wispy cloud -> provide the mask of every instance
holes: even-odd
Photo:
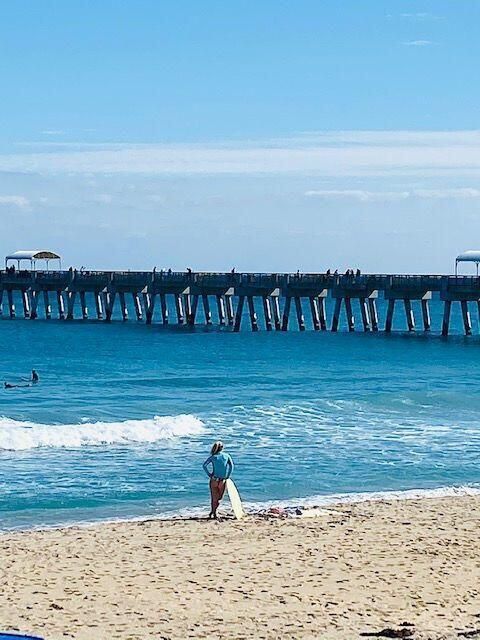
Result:
[[[420,39],[416,40],[406,41],[402,43],[404,46],[413,47],[423,47],[430,46],[434,43],[430,40],[424,39]]]
[[[48,144],[43,147],[34,146],[31,152],[0,154],[0,171],[49,175],[80,174],[92,177],[99,174],[150,175],[280,175],[284,174],[334,176],[383,176],[390,177],[399,176],[444,177],[451,174],[466,180],[480,177],[480,131],[346,131],[342,132],[317,132],[302,134],[292,138],[229,143],[197,144]]]
[[[445,188],[443,189],[415,189],[407,191],[374,191],[354,189],[334,190],[310,190],[303,193],[307,197],[314,197],[328,199],[350,199],[357,200],[361,202],[404,200],[410,198],[433,199],[476,199],[480,198],[480,190],[475,188]]]
[[[41,133],[43,135],[50,136],[54,136],[63,135],[65,132],[62,130],[52,129],[42,130]]]
[[[29,199],[23,196],[15,195],[8,195],[6,196],[0,196],[0,207],[15,207],[21,209],[26,209],[30,207],[30,203]]]
[[[417,21],[434,21],[443,20],[444,17],[436,15],[426,12],[414,12],[408,13],[401,13],[400,16],[402,18]]]
[[[304,193],[305,197],[315,197],[327,199],[350,199],[357,200],[361,202],[400,200],[407,199],[410,195],[410,192],[406,191],[374,191],[345,189],[347,190],[311,190]]]

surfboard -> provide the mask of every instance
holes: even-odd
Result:
[[[226,481],[226,485],[229,498],[234,514],[237,519],[241,519],[245,514],[242,506],[241,499],[235,484],[232,479],[228,478]]]

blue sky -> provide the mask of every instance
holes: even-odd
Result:
[[[278,270],[318,270],[359,265],[369,271],[450,271],[455,253],[480,246],[480,147],[478,62],[480,3],[474,0],[425,2],[354,0],[339,1],[253,2],[106,0],[101,2],[21,0],[0,5],[0,217],[3,229],[0,252],[45,246],[62,252],[69,263],[94,267],[172,268]]]

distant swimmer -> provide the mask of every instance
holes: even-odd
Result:
[[[203,464],[203,468],[210,479],[211,509],[209,518],[217,519],[217,510],[225,492],[226,486],[226,481],[230,476],[234,467],[233,461],[230,455],[223,451],[223,443],[217,440],[212,447],[211,454]],[[211,464],[211,470],[209,467]]]
[[[35,371],[37,370],[32,369],[31,380],[34,384],[35,383],[39,382],[39,377],[37,372]]]
[[[6,382],[4,382],[4,388],[7,389],[29,387],[33,385],[31,383],[23,384],[14,384]]]

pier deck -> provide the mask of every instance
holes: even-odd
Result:
[[[170,323],[169,309],[175,309],[174,323],[193,326],[199,323],[198,311],[201,304],[204,324],[217,323],[238,332],[247,321],[253,331],[263,328],[268,331],[277,330],[287,331],[293,318],[301,332],[306,329],[305,312],[310,313],[313,330],[338,330],[342,307],[345,312],[348,331],[355,331],[355,309],[358,309],[362,331],[391,331],[395,307],[402,305],[406,330],[415,331],[415,322],[412,301],[419,301],[421,306],[421,326],[423,331],[431,331],[429,302],[434,293],[444,305],[442,326],[437,328],[445,337],[449,332],[452,303],[459,302],[465,334],[470,336],[472,329],[469,306],[473,303],[480,314],[480,278],[472,276],[367,274],[351,275],[256,273],[223,273],[152,271],[0,271],[0,312],[13,318],[17,315],[16,302],[20,301],[22,316],[33,320],[37,318],[71,320],[77,317],[89,320],[89,303],[94,305],[94,319],[111,321],[114,309],[118,308],[124,321],[129,318],[129,307],[134,309],[134,317],[149,324],[153,323],[155,310],[160,309],[160,323]],[[383,298],[387,303],[384,322],[380,323],[376,301]],[[325,300],[332,298],[334,306],[332,317],[327,319]],[[212,302],[216,312],[212,313]]]

